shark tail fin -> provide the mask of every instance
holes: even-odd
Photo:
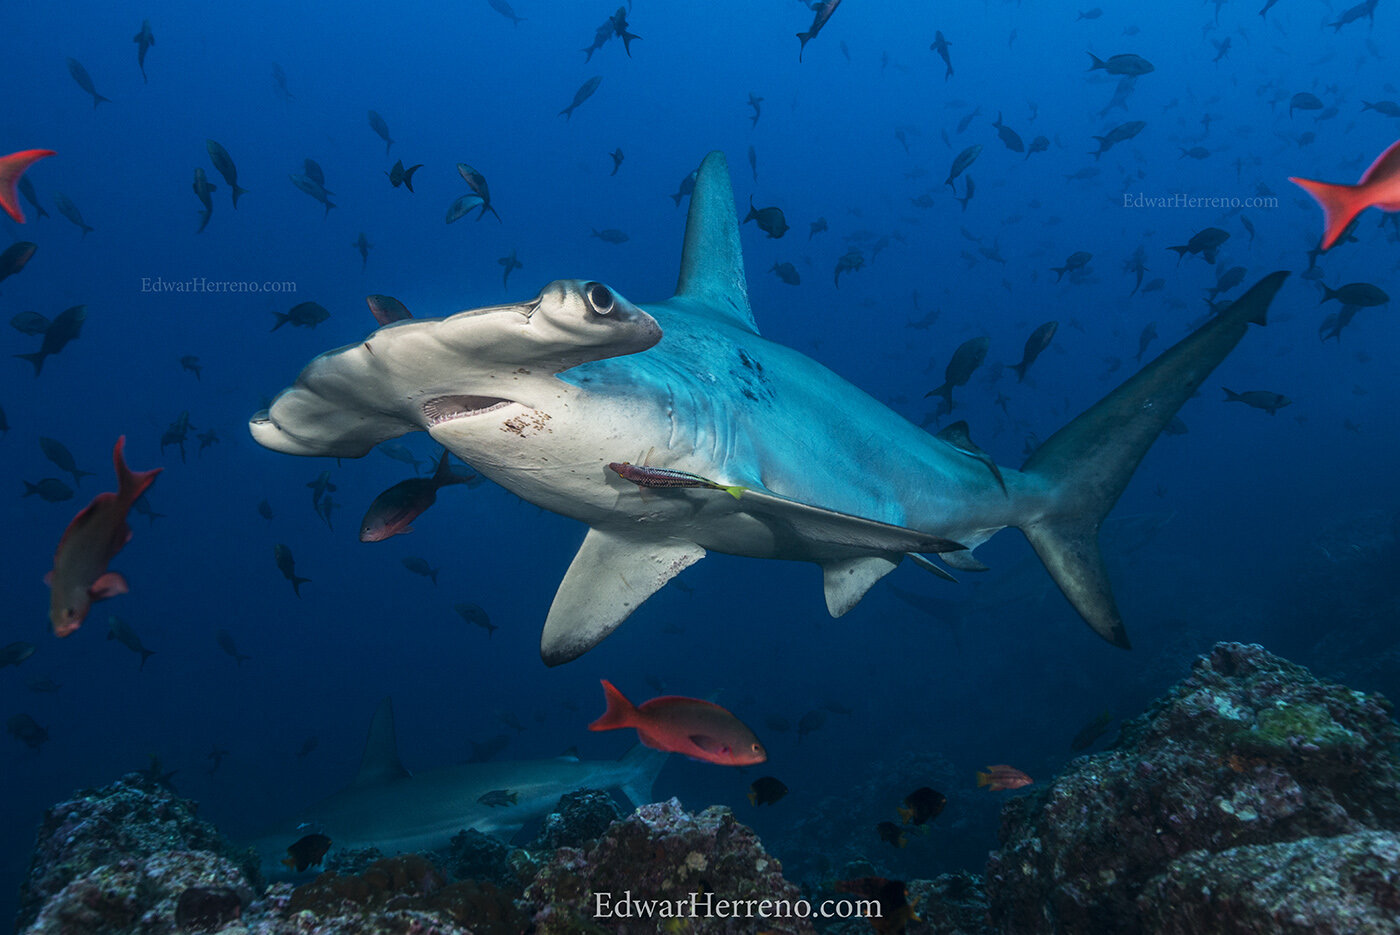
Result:
[[[1289,274],[1280,270],[1263,278],[1235,303],[1168,350],[1058,432],[1033,453],[1022,469],[1050,493],[1047,507],[1019,525],[1060,589],[1093,630],[1116,647],[1131,648],[1109,582],[1097,538],[1100,527],[1158,434],[1242,338],[1250,324],[1265,325],[1268,306]]]
[[[637,807],[654,801],[653,786],[658,774],[668,758],[668,752],[651,749],[639,743],[621,758],[621,763],[630,770],[629,776],[619,788],[632,804]]]

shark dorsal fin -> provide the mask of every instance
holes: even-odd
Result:
[[[411,774],[403,766],[397,753],[396,734],[391,698],[385,697],[378,706],[371,722],[360,768],[353,783],[356,787],[382,784],[401,779],[409,778]]]
[[[676,292],[678,298],[694,300],[714,317],[754,333],[757,329],[748,300],[742,252],[727,162],[722,151],[713,151],[706,156],[698,171],[689,206],[680,271]]]

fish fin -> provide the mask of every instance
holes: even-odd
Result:
[[[48,355],[41,351],[33,353],[12,355],[13,357],[30,362],[34,366],[36,377],[40,375],[44,361]]]
[[[653,749],[639,743],[630,750],[621,758],[620,763],[630,771],[630,775],[620,784],[620,790],[635,807],[655,801],[653,786],[658,774],[668,758],[668,751]]]
[[[387,697],[381,701],[372,718],[359,770],[351,785],[355,788],[383,784],[412,777],[403,765],[397,752],[396,731],[391,698]]]
[[[875,583],[897,567],[903,555],[893,556],[866,556],[829,562],[822,564],[824,590],[827,607],[831,617],[841,617],[858,603]]]
[[[1114,645],[1125,648],[1130,646],[1110,585],[1097,538],[1098,531],[1153,441],[1185,402],[1240,341],[1251,324],[1265,325],[1268,306],[1289,274],[1283,270],[1264,277],[1220,315],[1208,321],[1053,435],[1031,455],[1022,469],[1047,490],[1050,504],[1018,524],[1065,596],[1095,632]]]
[[[52,586],[53,573],[52,569],[44,574],[42,581],[47,586]]]
[[[772,531],[779,536],[794,534],[803,540],[814,540],[840,550],[833,559],[850,557],[852,552],[882,552],[895,554],[909,552],[930,552],[939,553],[964,549],[964,545],[925,532],[822,508],[786,498],[752,486],[735,507],[756,516],[767,518],[777,525]]]
[[[605,693],[606,708],[605,713],[587,726],[590,731],[601,731],[625,728],[635,726],[637,711],[636,707],[607,679],[602,679],[601,684]]]
[[[1336,184],[1290,176],[1288,180],[1297,185],[1313,198],[1324,211],[1324,231],[1319,247],[1325,251],[1335,245],[1354,218],[1369,206],[1368,196],[1360,185]]]
[[[135,472],[128,467],[124,458],[125,435],[121,435],[116,442],[113,451],[113,462],[119,485],[118,498],[127,503],[133,503],[149,488],[163,468],[157,468],[145,471]],[[76,472],[85,476],[93,472]]]
[[[672,538],[642,539],[629,537],[625,532],[591,528],[560,584],[548,614],[541,637],[541,656],[550,666],[576,659],[607,636],[647,599],[675,575],[703,557],[707,550],[694,543]]]
[[[973,556],[971,550],[960,550],[951,552],[941,553],[940,557],[945,563],[958,570],[969,572],[983,572],[989,570],[987,566]]]
[[[88,589],[90,597],[94,600],[103,600],[129,592],[129,585],[120,573],[109,571],[98,577]]]
[[[935,563],[916,553],[906,553],[906,555],[913,563],[936,576],[953,583],[957,583],[957,578]]]
[[[17,187],[20,178],[28,167],[34,162],[42,158],[55,155],[55,151],[49,150],[33,149],[14,153],[0,158],[0,207],[18,223],[25,223],[25,217],[19,205]]]
[[[733,193],[724,153],[715,150],[706,156],[698,170],[689,206],[680,269],[674,300],[688,300],[701,307],[693,310],[755,334],[758,333],[748,297]]]
[[[688,736],[689,741],[699,749],[709,753],[716,753],[723,752],[726,745],[720,740],[712,736],[700,734],[692,734]]]

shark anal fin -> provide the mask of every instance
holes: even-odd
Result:
[[[941,553],[940,558],[948,565],[958,570],[969,572],[985,572],[989,567],[976,558],[970,550],[960,550],[958,551]]]
[[[903,555],[891,557],[869,556],[823,563],[823,578],[825,597],[829,613],[834,617],[841,617],[860,601],[871,586],[895,568]]]
[[[552,666],[575,659],[600,642],[651,596],[679,572],[705,556],[705,549],[694,543],[676,539],[642,539],[619,532],[591,527],[561,582],[550,609],[541,638],[541,654],[545,663]]]

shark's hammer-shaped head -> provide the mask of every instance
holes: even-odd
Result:
[[[562,279],[549,284],[530,302],[468,310],[440,319],[411,319],[379,328],[364,341],[322,354],[306,367],[292,387],[279,394],[269,409],[253,415],[249,429],[260,444],[280,452],[315,456],[360,457],[381,441],[451,420],[469,418],[513,403],[532,404],[527,396],[539,390],[540,381],[581,363],[645,351],[657,343],[663,334],[656,320],[602,283]]]

